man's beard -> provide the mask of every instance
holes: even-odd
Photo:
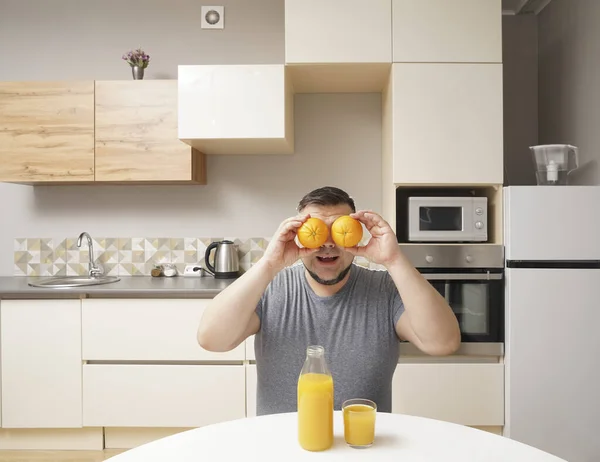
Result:
[[[327,280],[321,278],[314,272],[309,269],[304,265],[306,270],[315,281],[323,285],[334,285],[338,283],[344,279],[349,272],[352,266],[351,262],[345,269],[341,271],[339,275],[333,279]]]

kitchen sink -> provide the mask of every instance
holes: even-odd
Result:
[[[61,276],[59,277],[52,277],[33,282],[29,282],[29,285],[33,287],[44,288],[72,288],[86,286],[90,286],[113,283],[120,281],[120,278],[116,276],[100,276],[96,277],[88,276]]]

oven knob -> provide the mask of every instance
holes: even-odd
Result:
[[[466,262],[471,263],[473,261],[473,257],[469,255],[468,254],[465,258]]]
[[[475,223],[475,227],[478,229],[482,229],[483,227],[483,223],[480,221],[479,221]]]
[[[482,215],[483,213],[483,209],[479,207],[478,207],[475,212],[476,212],[477,215]]]
[[[425,258],[425,260],[429,263],[433,263],[434,259],[433,256],[429,255],[428,254]]]

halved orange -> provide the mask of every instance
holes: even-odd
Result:
[[[298,240],[305,248],[317,248],[322,246],[327,241],[329,233],[327,225],[319,218],[312,217],[307,219],[297,231]]]
[[[360,242],[363,236],[363,230],[361,222],[347,215],[343,215],[335,220],[331,227],[332,240],[340,247],[354,247]]]

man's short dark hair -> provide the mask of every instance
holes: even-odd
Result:
[[[326,186],[314,190],[305,195],[299,202],[297,210],[300,212],[308,205],[313,204],[324,206],[334,206],[342,204],[346,204],[350,206],[353,212],[357,212],[354,201],[346,192],[338,188],[331,186]]]

